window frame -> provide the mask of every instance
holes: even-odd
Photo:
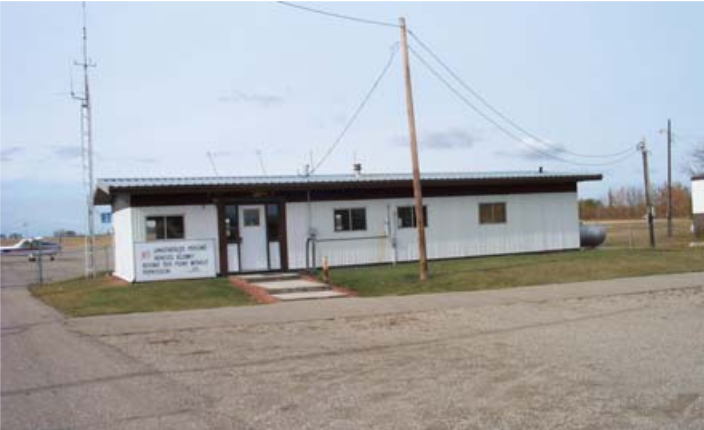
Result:
[[[368,227],[367,218],[367,207],[350,207],[346,208],[333,208],[333,229],[335,233],[340,233],[360,231],[367,231]],[[362,211],[363,217],[363,228],[355,228],[354,218],[352,214],[354,210],[355,211]],[[347,224],[350,227],[346,229],[344,227],[344,222],[341,222],[338,227],[337,217],[339,212],[346,212]]]
[[[478,206],[478,215],[479,225],[498,225],[507,224],[508,217],[507,212],[507,206],[508,206],[506,202],[481,202]],[[488,219],[485,219],[483,208],[485,207],[489,209]],[[499,211],[497,211],[497,207],[503,208]]]
[[[402,206],[397,206],[396,211],[396,217],[397,223],[396,225],[398,229],[413,229],[417,228],[417,224],[415,210],[415,205],[406,205]],[[411,218],[411,226],[405,226],[401,224],[402,219],[400,216],[399,212],[401,209],[410,210]],[[428,205],[423,205],[424,228],[428,228]]]
[[[145,215],[145,241],[148,242],[166,241],[173,240],[186,240],[186,231],[185,214],[167,214],[165,215]],[[168,237],[168,218],[180,218],[182,223],[182,237]],[[150,219],[159,219],[159,218],[163,219],[163,238],[159,238],[155,227],[155,238],[150,240],[149,233],[149,223]]]

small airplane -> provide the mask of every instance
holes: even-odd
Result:
[[[44,241],[40,238],[35,238],[31,239],[24,239],[13,245],[0,247],[0,254],[4,256],[28,256],[30,261],[34,261],[37,256],[48,256],[52,262],[56,256],[61,250],[61,246],[52,242]]]

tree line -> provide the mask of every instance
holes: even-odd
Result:
[[[588,220],[595,219],[635,219],[644,217],[646,213],[645,194],[643,189],[635,186],[624,186],[610,189],[605,197],[601,199],[580,199],[579,204],[580,219]],[[680,183],[672,183],[672,205],[674,218],[691,218],[691,193],[688,187]],[[656,218],[665,218],[667,214],[667,183],[654,187],[652,195]]]

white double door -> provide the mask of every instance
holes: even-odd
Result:
[[[266,214],[264,205],[244,205],[239,207],[238,212],[240,240],[240,271],[256,271],[269,269],[267,247]]]

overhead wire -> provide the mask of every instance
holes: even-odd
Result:
[[[487,114],[473,103],[443,76],[416,50],[410,45],[409,50],[421,63],[433,75],[439,80],[456,96],[466,105],[483,118],[492,124],[512,139],[519,143],[544,156],[560,162],[570,164],[582,166],[605,166],[619,163],[635,154],[635,147],[617,159],[607,162],[582,162],[566,159],[550,152],[543,148],[530,144],[527,140],[522,138]],[[558,148],[554,151],[560,153],[562,149]]]
[[[610,154],[584,154],[573,152],[561,147],[558,147],[551,143],[546,141],[517,123],[491,104],[479,93],[464,80],[424,42],[420,38],[416,33],[409,29],[408,31],[412,38],[451,76],[465,89],[469,92],[487,108],[509,124],[527,136],[549,148],[558,150],[562,153],[571,155],[576,157],[593,158],[611,158],[618,157],[632,150],[629,148]]]
[[[399,44],[396,43],[392,45],[389,57],[385,65],[376,78],[373,84],[357,107],[352,115],[327,151],[314,167],[310,170],[310,174],[315,173],[335,150],[361,113],[385,76],[390,68],[395,58],[399,48]]]
[[[537,143],[543,144],[544,148],[533,145],[526,139],[522,138],[487,114],[468,99],[425,60],[422,55],[409,46],[410,49],[426,68],[468,106],[479,115],[491,123],[514,140],[549,158],[565,163],[583,166],[605,166],[619,163],[630,157],[636,153],[633,148],[627,148],[611,154],[580,154],[546,141],[520,125],[491,104],[477,91],[468,84],[419,37],[416,33],[409,29],[408,31],[413,39],[457,82],[483,105],[513,128]],[[278,1],[279,4],[289,7],[342,20],[378,26],[400,28],[398,24],[353,16],[341,14],[301,5],[286,1]],[[331,154],[354,122],[378,84],[386,73],[396,52],[393,52],[390,60],[373,86],[350,120],[331,147],[310,173],[315,172]],[[549,152],[549,150],[574,157],[612,159],[607,162],[583,162],[570,160]]]
[[[373,25],[389,27],[394,27],[398,28],[400,26],[397,24],[363,18],[340,14],[319,9],[301,5],[286,1],[278,1],[277,3],[290,7],[314,13],[322,15],[355,22]]]

